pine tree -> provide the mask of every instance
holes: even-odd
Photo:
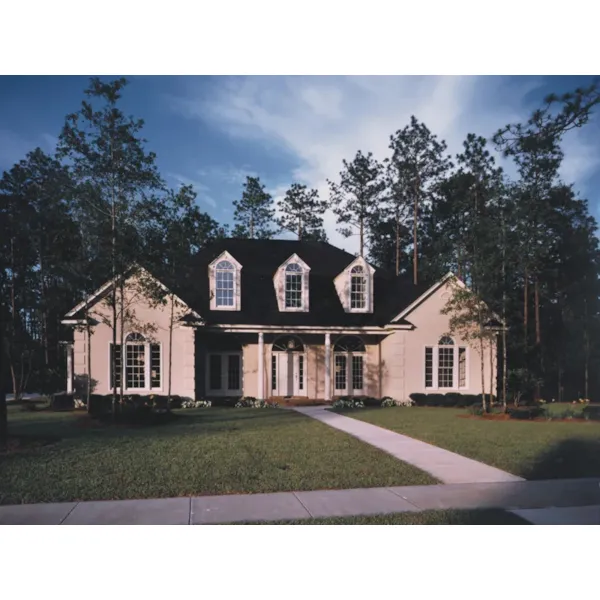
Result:
[[[343,225],[339,230],[346,238],[357,233],[359,237],[359,255],[364,256],[370,237],[372,224],[380,220],[378,216],[379,206],[386,185],[383,173],[383,166],[373,158],[372,153],[364,154],[359,150],[352,162],[343,161],[344,169],[340,173],[340,184],[328,181],[330,189],[330,199],[338,224]]]
[[[233,237],[256,239],[271,239],[276,231],[271,228],[274,223],[275,213],[272,196],[266,192],[264,185],[260,182],[260,178],[247,176],[241,199],[233,202],[234,208],[234,221],[236,225],[233,231]]]
[[[390,163],[396,185],[402,189],[402,198],[409,198],[412,205],[413,251],[413,283],[418,284],[419,226],[422,220],[420,212],[426,203],[431,201],[433,192],[451,165],[450,159],[446,155],[446,143],[437,139],[431,132],[424,123],[420,123],[413,115],[410,124],[390,137],[390,148],[392,152]]]
[[[319,198],[317,190],[310,190],[303,184],[293,183],[278,204],[279,215],[277,222],[280,228],[296,234],[298,240],[312,239],[321,237],[323,233],[323,217],[327,204]]]

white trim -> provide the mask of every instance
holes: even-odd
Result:
[[[127,381],[126,349],[123,353],[123,346],[130,344],[137,345],[144,344],[144,350],[145,369],[144,376],[146,385],[142,388],[130,388],[126,386],[122,389],[123,394],[134,394],[139,392],[150,393],[163,393],[165,389],[164,356],[162,342],[147,339],[143,342],[126,342],[127,335],[134,332],[129,332],[123,338],[123,345],[117,340],[117,345],[121,346],[121,378],[125,380],[125,385]],[[160,387],[152,387],[151,380],[151,345],[159,345],[160,349]],[[110,340],[108,346],[108,389],[112,393],[111,368],[112,370],[111,347],[114,341]],[[120,393],[122,388],[119,386],[115,389]],[[121,386],[124,383],[122,379]]]
[[[352,334],[365,334],[388,335],[399,329],[410,330],[414,329],[414,325],[397,325],[393,327],[383,326],[354,326],[350,327],[336,326],[283,326],[236,324],[211,324],[204,327],[209,331],[212,329],[232,332],[236,331],[242,333],[258,332],[260,330],[276,333],[288,333],[291,331],[301,331],[305,333],[315,333]]]
[[[307,263],[294,253],[279,266],[273,277],[275,292],[280,312],[309,312],[309,282],[310,268]],[[286,280],[286,267],[293,263],[298,264],[302,270],[302,284],[301,307],[286,307],[285,302]]]
[[[210,294],[210,310],[215,311],[241,311],[241,272],[242,266],[228,251],[224,251],[208,265],[209,286]],[[225,306],[217,305],[216,292],[216,267],[223,259],[231,262],[234,267],[234,281],[233,298],[234,302],[232,306]]]
[[[265,396],[264,392],[265,388],[264,383],[264,370],[265,372],[264,363],[264,333],[259,331],[258,336],[258,399],[263,400]]]
[[[426,392],[431,391],[432,393],[446,391],[451,392],[464,391],[470,389],[470,347],[465,343],[456,343],[456,339],[452,338],[454,343],[452,346],[435,344],[427,344],[423,347],[422,370],[422,379],[423,387]],[[438,373],[439,361],[439,349],[453,347],[453,383],[452,387],[439,387]],[[426,348],[432,348],[432,386],[428,387],[426,384]],[[465,386],[459,386],[459,348],[465,348]]]

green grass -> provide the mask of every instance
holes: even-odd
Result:
[[[0,455],[0,504],[162,497],[383,486],[428,484],[436,482],[429,475],[345,434],[293,411],[268,409],[233,409],[221,408],[182,410],[171,423],[145,428],[117,426],[84,428],[77,424],[90,419],[83,413],[24,412],[16,406],[9,409],[9,431],[10,435],[54,437],[59,440],[45,446]]]
[[[530,523],[513,514],[501,510],[491,509],[484,510],[432,510],[414,513],[410,512],[381,515],[310,519],[289,521],[279,521],[263,523],[247,523],[245,524],[302,525],[522,525]]]
[[[562,422],[492,421],[458,418],[466,414],[466,410],[446,408],[413,408],[371,409],[357,410],[344,414],[430,443],[496,467],[527,479],[575,478],[580,477],[600,477],[600,422]]]

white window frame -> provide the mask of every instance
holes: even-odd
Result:
[[[369,312],[368,310],[370,303],[370,279],[368,271],[363,265],[358,264],[351,267],[349,274],[348,297],[348,305],[351,312]],[[364,281],[364,289],[363,293],[364,299],[364,307],[352,307],[352,279],[355,277],[362,277]],[[357,268],[362,268],[362,273],[358,274],[353,272]]]
[[[125,334],[123,346],[131,345],[144,345],[144,370],[145,386],[141,388],[138,387],[130,388],[125,385],[123,388],[123,393],[133,394],[142,392],[149,393],[162,393],[164,389],[164,382],[165,378],[163,345],[160,341],[150,340],[145,337],[145,342],[126,342],[127,336]],[[151,345],[158,345],[160,348],[160,387],[151,387]],[[108,347],[108,376],[109,390],[112,390],[111,383],[112,357],[111,359],[113,342],[110,341]],[[121,348],[122,377],[126,385],[127,380],[126,349],[123,353],[123,347]],[[115,389],[122,391],[120,386]],[[117,345],[122,346],[118,341]]]
[[[373,313],[374,297],[374,277],[375,269],[360,255],[346,267],[335,279],[335,283],[337,292],[345,311],[349,313]],[[360,265],[363,269],[363,276],[366,280],[366,302],[364,308],[352,308],[352,269]]]
[[[215,260],[210,263],[209,268],[210,309],[218,311],[241,311],[241,272],[242,266],[229,252],[225,251],[218,256]],[[233,305],[217,305],[216,282],[216,277],[217,265],[221,262],[226,260],[234,266],[233,289]]]
[[[465,344],[459,344],[453,339],[454,345],[446,345],[434,344],[424,346],[422,358],[422,376],[423,386],[426,391],[450,391],[465,390],[469,389],[469,364],[470,356],[469,347]],[[452,387],[439,387],[439,375],[438,371],[439,361],[439,348],[453,348],[453,383]],[[432,386],[426,386],[426,354],[427,348],[432,348]],[[459,349],[465,348],[465,386],[459,386]]]
[[[243,395],[243,352],[239,351],[210,351],[206,353],[205,370],[205,388],[207,396],[239,396]],[[222,384],[221,389],[211,389],[210,384],[210,357],[217,355],[221,357],[221,380]],[[229,363],[229,356],[239,356],[239,381],[240,387],[237,389],[231,389],[228,387]]]
[[[309,280],[310,268],[297,254],[293,254],[278,268],[274,276],[274,287],[280,312],[309,312]],[[291,264],[297,264],[301,270],[302,281],[301,300],[301,306],[297,307],[286,307],[286,269]]]

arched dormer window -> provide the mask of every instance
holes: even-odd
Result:
[[[279,310],[283,312],[309,312],[309,279],[310,267],[296,254],[294,254],[280,265],[274,275],[273,282]]]
[[[240,310],[240,304],[241,292],[240,287],[241,275],[240,277],[241,266],[228,252],[224,252],[209,266],[210,296],[211,310]]]
[[[367,278],[364,267],[358,264],[351,269],[350,278],[350,306],[351,310],[364,310],[367,306],[367,301],[368,285]]]
[[[302,292],[303,284],[303,271],[301,266],[297,263],[293,262],[293,263],[288,264],[285,270],[285,309],[293,308],[295,309],[302,308],[302,300],[303,296]]]

